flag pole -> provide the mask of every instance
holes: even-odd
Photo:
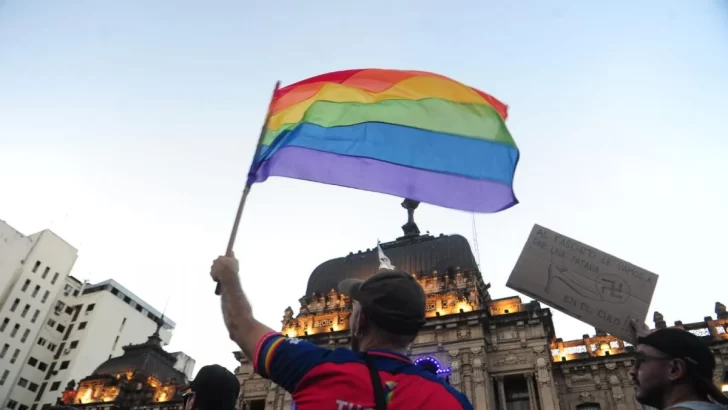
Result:
[[[228,243],[225,255],[230,257],[232,254],[233,248],[237,235],[238,229],[247,198],[251,190],[252,182],[248,181],[245,185],[237,211]],[[271,107],[273,99],[280,86],[280,80],[275,85],[266,115],[257,143],[251,166],[254,164],[260,152],[271,115]],[[219,282],[218,282],[215,289],[215,294],[220,295],[221,291]]]

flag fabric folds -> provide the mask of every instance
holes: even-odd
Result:
[[[253,162],[248,177],[248,184],[263,182],[271,176],[287,177],[394,195],[440,206],[468,211],[489,213],[501,211],[518,203],[513,190],[513,180],[520,153],[505,124],[507,106],[492,96],[443,76],[427,72],[374,69],[362,69],[329,73],[308,79],[277,90],[271,103],[269,116],[261,148]]]
[[[397,269],[392,264],[390,260],[384,253],[379,242],[378,241],[377,247],[378,251],[378,255],[380,264],[379,269],[393,270]]]

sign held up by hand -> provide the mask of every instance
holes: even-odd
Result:
[[[535,224],[507,283],[508,287],[531,297],[630,343],[635,343],[629,325],[630,318],[642,323],[646,318],[658,279],[657,275],[590,246]]]

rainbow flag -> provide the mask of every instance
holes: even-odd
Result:
[[[263,182],[270,176],[287,177],[383,193],[459,210],[489,213],[501,211],[518,203],[512,187],[519,151],[505,124],[507,106],[488,94],[440,75],[426,72],[377,69],[360,69],[328,73],[307,79],[277,90],[271,103],[268,121],[261,147],[250,169],[248,184]]]

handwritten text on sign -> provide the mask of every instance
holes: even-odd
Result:
[[[631,335],[628,329],[629,318],[645,321],[657,281],[657,275],[597,249],[543,227],[535,225],[507,283],[508,287],[537,299],[587,323],[630,342]]]

